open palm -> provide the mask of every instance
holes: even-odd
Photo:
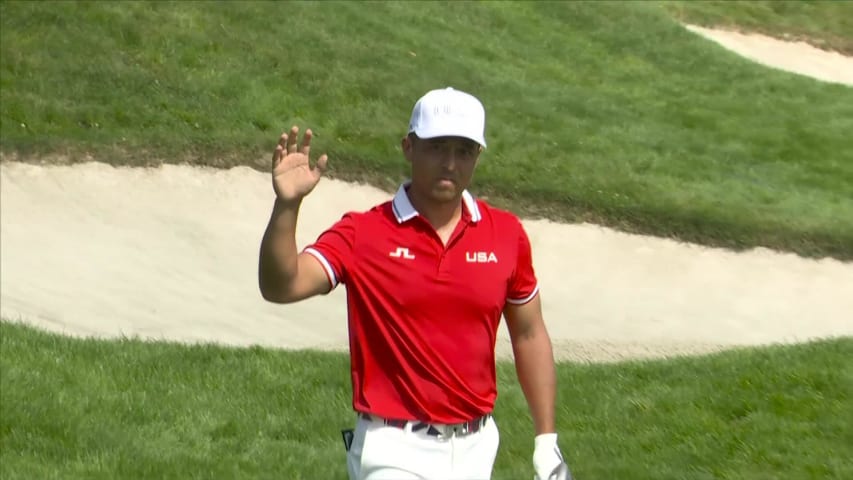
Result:
[[[325,154],[320,156],[314,168],[310,164],[310,147],[312,132],[309,128],[305,133],[301,147],[298,143],[298,126],[293,126],[290,132],[282,135],[273,155],[272,170],[273,187],[278,198],[285,202],[298,202],[312,191],[319,181],[326,168],[327,158]]]

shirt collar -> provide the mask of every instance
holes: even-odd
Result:
[[[392,209],[399,224],[418,216],[418,212],[413,206],[407,194],[407,188],[411,182],[406,182],[399,187],[392,201]],[[482,217],[476,201],[472,194],[467,189],[462,192],[463,205],[469,214],[471,222],[478,222]]]

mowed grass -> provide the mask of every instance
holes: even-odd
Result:
[[[675,1],[661,0],[661,5],[681,21],[713,27],[761,33],[786,40],[807,42],[819,48],[836,51],[848,55],[853,55],[853,2],[846,0],[737,0],[712,1],[702,0],[685,0]]]
[[[734,248],[765,246],[809,255],[853,258],[853,89],[759,66],[683,29],[660,2],[180,2],[0,2],[0,152],[38,161],[74,161],[90,158],[115,164],[148,165],[166,161],[224,166],[243,164],[264,170],[279,133],[296,123],[317,133],[314,151],[330,153],[330,176],[367,181],[390,189],[407,175],[399,147],[414,100],[428,89],[450,85],[476,93],[488,107],[488,145],[471,190],[521,215],[565,221],[590,221],[627,230]],[[835,15],[814,15],[813,26],[820,31]]]
[[[109,341],[63,337],[9,322],[1,322],[0,334],[0,476],[5,479],[184,478],[284,478],[291,479],[346,478],[345,459],[339,430],[352,424],[347,358],[345,354],[256,348],[234,349],[210,345],[189,346],[133,340]],[[703,357],[603,365],[559,364],[558,424],[561,444],[578,479],[853,479],[853,347],[853,337],[797,345],[734,351]],[[494,479],[530,478],[533,430],[511,363],[500,363],[496,417],[502,434]]]

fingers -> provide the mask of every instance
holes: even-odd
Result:
[[[274,169],[280,162],[286,156],[297,151],[298,127],[294,125],[289,132],[286,132],[281,135],[276,148],[273,154],[272,165]]]
[[[285,151],[288,138],[288,135],[285,133],[281,135],[281,136],[272,156],[272,167],[274,168],[278,165],[285,154],[283,152]]]
[[[303,138],[302,146],[300,152],[307,156],[310,156],[310,146],[311,140],[313,136],[313,133],[311,129],[307,129]]]
[[[272,163],[273,169],[287,156],[294,153],[302,153],[307,157],[310,155],[311,141],[314,135],[311,129],[306,129],[301,148],[298,144],[298,134],[299,130],[298,126],[294,125],[289,132],[285,132],[280,136],[279,141],[273,154]],[[318,160],[317,165],[318,174],[322,174],[326,169],[327,161],[327,157],[324,153]]]
[[[296,153],[298,148],[298,133],[299,131],[298,126],[294,125],[290,131],[290,136],[287,140],[286,150],[287,154]]]
[[[322,173],[326,171],[327,167],[328,158],[326,154],[322,154],[319,158],[316,165],[317,175],[322,175]]]

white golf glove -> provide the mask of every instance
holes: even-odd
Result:
[[[573,480],[569,469],[563,458],[562,454],[557,443],[557,434],[555,433],[537,435],[534,440],[535,444],[533,459],[533,464],[535,473],[534,480]]]

